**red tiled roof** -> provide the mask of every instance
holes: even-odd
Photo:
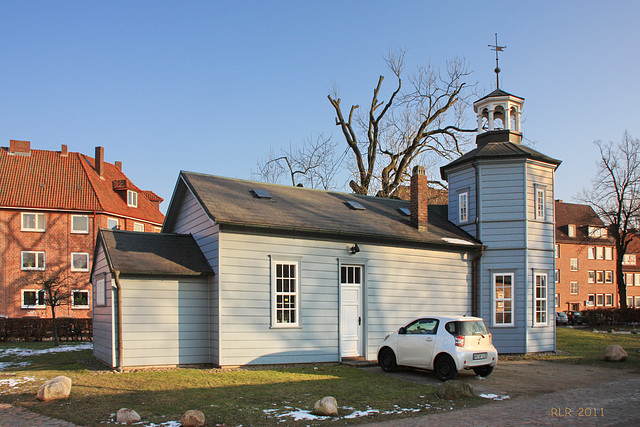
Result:
[[[555,214],[556,236],[556,241],[566,243],[585,243],[585,241],[601,242],[607,244],[613,244],[612,238],[600,238],[596,239],[588,237],[588,226],[605,227],[604,223],[590,205],[567,203],[555,201]],[[576,237],[568,237],[568,224],[576,225]]]
[[[103,180],[98,176],[93,167],[94,159],[79,153],[70,152],[65,157],[58,151],[37,150],[31,149],[29,155],[9,155],[9,150],[5,147],[0,147],[0,206],[9,206],[13,207],[107,212],[116,215],[126,216],[150,222],[161,224],[164,218],[161,212],[149,201],[144,193],[132,184],[129,188],[139,193],[137,209],[126,205],[126,190],[123,198],[113,188],[113,180],[125,180],[131,183],[124,174],[114,165],[104,162]]]

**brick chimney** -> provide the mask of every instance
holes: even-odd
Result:
[[[63,144],[61,146],[61,151],[60,155],[63,157],[68,157],[68,149],[67,145]]]
[[[104,165],[104,147],[99,146],[95,148],[95,170],[99,177],[103,177]]]
[[[122,162],[120,161],[115,161],[115,165],[118,170],[122,171]]]
[[[10,140],[10,145],[8,154],[15,155],[30,156],[30,141]]]
[[[420,230],[426,230],[428,222],[428,180],[423,166],[414,166],[412,173],[410,187],[410,216],[411,224]]]

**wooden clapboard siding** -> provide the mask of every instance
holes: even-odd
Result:
[[[91,293],[92,295],[93,321],[93,353],[96,358],[111,366],[115,366],[116,359],[115,352],[116,347],[114,329],[116,319],[114,319],[112,302],[113,294],[111,290],[111,276],[105,256],[103,246],[98,246],[94,260],[95,265],[93,269],[92,284],[93,288]],[[100,306],[96,304],[96,296],[95,285],[97,277],[103,277],[106,272],[105,286],[108,291],[106,301],[106,305]]]

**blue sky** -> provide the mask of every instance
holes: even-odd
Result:
[[[494,89],[494,55],[487,46],[498,32],[500,44],[508,46],[500,59],[502,89],[526,99],[523,112],[524,137],[539,151],[564,161],[556,174],[556,197],[569,201],[593,179],[598,153],[593,140],[619,141],[625,130],[640,138],[639,27],[640,3],[633,1],[538,1],[534,2],[420,1],[231,1],[227,2],[165,1],[2,1],[0,7],[0,146],[8,146],[10,139],[30,140],[34,149],[60,150],[60,145],[93,156],[95,146],[104,146],[106,161],[123,160],[125,174],[139,187],[152,190],[166,199],[161,208],[165,210],[180,170],[249,179],[258,159],[274,149],[323,133],[345,147],[326,94],[337,84],[344,105],[367,104],[380,73],[390,78],[382,57],[391,49],[407,49],[407,71],[430,61],[440,67],[450,58],[464,57],[474,72],[470,79],[486,92]],[[468,126],[475,126],[470,110]]]

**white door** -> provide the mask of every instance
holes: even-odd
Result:
[[[341,304],[340,321],[341,357],[359,357],[364,355],[362,342],[364,321],[362,311],[362,295],[363,271],[362,266],[345,266],[341,266],[340,279]]]

